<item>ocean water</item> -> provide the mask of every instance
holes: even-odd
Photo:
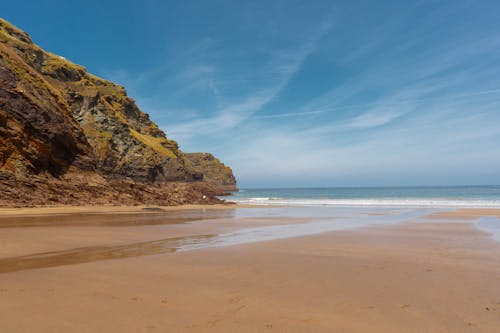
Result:
[[[417,207],[440,208],[466,207],[475,208],[500,208],[500,186],[452,186],[446,187],[442,186],[430,187],[388,187],[314,188],[266,189],[243,189],[224,199],[240,203],[260,205],[314,206],[332,206],[399,207]]]

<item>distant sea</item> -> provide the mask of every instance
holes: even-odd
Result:
[[[493,186],[444,186],[422,187],[343,187],[321,188],[293,188],[243,189],[229,197],[224,198],[231,201],[248,204],[265,205],[312,206],[369,206],[392,207],[425,207],[434,208],[469,207],[500,208],[500,185]]]

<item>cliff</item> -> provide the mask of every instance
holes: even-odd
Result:
[[[238,189],[236,185],[236,179],[230,167],[228,167],[210,153],[186,153],[185,155],[190,162],[194,170],[202,174],[204,181],[225,191],[237,191]]]
[[[7,44],[3,42],[8,35],[0,28],[0,165],[2,169],[11,171],[19,175],[47,172],[54,176],[61,176],[72,165],[84,170],[94,170],[94,164],[91,157],[91,149],[83,132],[79,125],[72,117],[67,104],[59,92],[55,89],[35,70],[24,62],[17,52]]]
[[[141,190],[158,193],[153,198],[165,196],[163,203],[185,203],[181,197],[178,201],[167,199],[173,182],[183,182],[196,185],[191,186],[199,198],[206,198],[205,192],[212,196],[217,192],[206,182],[202,182],[204,174],[192,166],[176,142],[167,138],[164,132],[141,111],[127,94],[123,87],[88,73],[85,68],[44,50],[32,42],[29,35],[4,20],[0,20],[0,186],[7,187],[15,183],[23,183],[34,191],[73,184],[86,188],[87,180],[92,180],[93,192],[101,194],[105,201],[120,203],[120,187],[127,188],[123,183],[140,185]],[[0,197],[0,202],[20,201],[30,204],[29,195],[16,199],[2,190]],[[124,201],[139,203],[144,202],[141,197],[152,197],[135,191],[132,199]],[[67,201],[67,195],[73,190],[67,189],[55,196],[56,202]],[[116,196],[103,195],[98,187],[116,189]],[[84,193],[73,193],[75,203],[85,199]],[[38,203],[43,200],[30,200]],[[152,184],[147,187],[140,184]],[[190,185],[183,185],[184,190]],[[24,193],[20,187],[19,193]]]

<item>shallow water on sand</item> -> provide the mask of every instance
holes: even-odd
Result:
[[[494,216],[484,216],[486,217],[482,217],[476,222],[475,226],[480,230],[490,234],[492,238],[498,242],[500,242],[500,219]]]
[[[346,230],[374,225],[386,225],[405,222],[432,213],[432,210],[416,210],[412,209],[392,210],[385,209],[379,210],[364,210],[345,208],[333,208],[329,207],[317,208],[305,207],[295,208],[275,208],[271,214],[283,217],[288,213],[292,217],[308,217],[312,221],[305,223],[284,224],[278,225],[249,228],[245,228],[234,232],[225,233],[196,242],[191,241],[186,243],[181,242],[181,246],[176,250],[181,251],[187,251],[206,248],[236,245],[281,239],[312,235],[340,230]]]
[[[91,213],[81,213],[61,214],[37,216],[30,216],[14,217],[8,216],[4,217],[0,216],[0,228],[44,227],[57,227],[86,226],[118,226],[116,227],[131,226],[173,224],[183,223],[200,220],[227,218],[231,218],[235,216],[235,211],[230,209],[223,209],[219,210],[213,209],[199,209],[165,212],[160,209],[141,213],[117,213],[113,214]]]
[[[440,209],[425,209],[382,207],[357,207],[291,207],[239,208],[224,210],[199,210],[176,212],[163,212],[144,214],[77,214],[22,218],[0,218],[0,237],[2,230],[18,230],[22,233],[26,228],[35,227],[52,230],[56,233],[71,228],[103,228],[110,227],[122,228],[139,227],[144,229],[148,235],[148,240],[129,241],[121,244],[113,244],[113,232],[109,233],[108,243],[91,246],[85,246],[4,258],[0,258],[0,273],[83,263],[106,260],[176,252],[180,252],[252,243],[312,235],[340,230],[346,230],[378,225],[390,225],[407,222],[434,223],[452,222],[475,223],[478,228],[493,235],[494,240],[500,241],[500,219],[492,217],[484,217],[474,220],[465,220],[425,219],[427,215],[446,210]],[[183,226],[192,227],[202,226],[212,231],[208,234],[199,234],[180,237],[171,237],[172,231]],[[229,220],[230,231],[221,230],[216,223]],[[159,225],[164,225],[161,229],[155,228]],[[47,239],[34,241],[51,241]],[[265,221],[265,225],[258,224]],[[213,223],[213,228],[209,227]]]

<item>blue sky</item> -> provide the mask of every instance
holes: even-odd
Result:
[[[44,48],[85,66],[90,72],[122,84],[139,105],[185,151],[211,151],[232,167],[242,187],[338,186],[500,184],[500,9],[498,1],[365,1],[354,4],[350,1],[288,1],[27,1],[2,5],[2,16],[28,32]]]

